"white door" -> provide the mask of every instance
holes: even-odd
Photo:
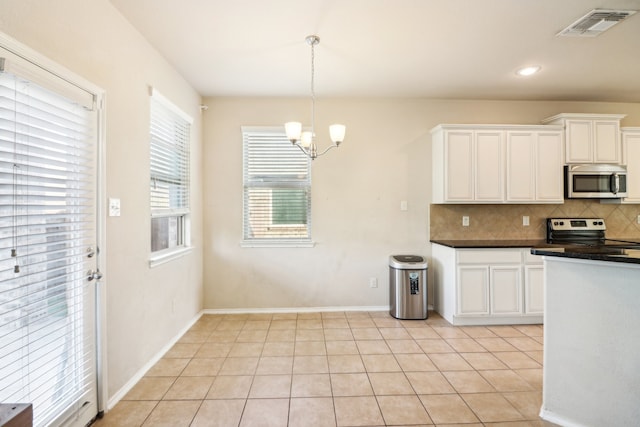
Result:
[[[521,293],[521,268],[519,264],[516,266],[494,266],[490,267],[490,280],[491,314],[521,314],[522,310],[521,305],[522,298]]]
[[[591,120],[566,120],[566,163],[593,163],[593,129]]]
[[[475,180],[475,201],[490,202],[504,202],[504,134],[500,131],[475,131],[475,163],[476,167]]]
[[[474,164],[473,159],[474,154],[473,141],[473,131],[459,130],[461,131],[447,131],[445,138],[445,200],[450,202],[471,201],[474,199],[473,188]]]
[[[529,131],[523,132],[515,132],[511,131],[507,133],[507,200],[511,202],[529,202],[535,200],[535,186],[534,175],[535,177],[534,151],[536,138],[534,132]]]
[[[458,287],[457,292],[458,306],[457,314],[462,315],[489,314],[489,266],[465,266],[458,268]]]
[[[594,162],[599,163],[620,164],[620,153],[619,120],[596,120],[594,123]]]
[[[640,128],[634,128],[634,131],[623,132],[624,153],[625,163],[627,167],[627,183],[628,197],[624,199],[624,203],[640,203]]]
[[[525,266],[525,314],[544,314],[544,267],[541,265],[532,265],[530,266]]]
[[[0,76],[0,402],[33,403],[35,426],[64,425],[85,426],[98,413],[96,354],[96,283],[99,278],[98,265],[96,200],[97,178],[97,142],[98,116],[93,95],[1,49],[0,57],[4,57]]]
[[[536,149],[535,170],[536,201],[542,201],[550,203],[557,202],[564,203],[563,148],[562,134],[559,132],[538,132]]]

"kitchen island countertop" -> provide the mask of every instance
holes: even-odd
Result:
[[[624,263],[640,264],[640,249],[628,249],[611,246],[574,246],[570,245],[562,246],[555,245],[555,246],[548,245],[545,247],[533,247],[531,253],[535,255],[569,258],[597,261],[606,261]]]

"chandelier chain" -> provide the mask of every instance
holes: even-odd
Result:
[[[312,140],[316,139],[315,138],[315,87],[314,89],[315,83],[315,43],[311,42],[311,87],[312,109],[311,128],[312,136]]]

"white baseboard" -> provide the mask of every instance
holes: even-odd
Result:
[[[321,312],[358,312],[369,311],[374,312],[387,311],[391,310],[389,306],[330,306],[326,307],[296,307],[274,308],[237,308],[215,309],[207,309],[203,310],[203,314],[251,314],[274,313],[298,313]],[[434,310],[433,306],[429,305],[427,310]]]
[[[584,425],[576,423],[576,422],[569,420],[564,417],[547,410],[546,411],[543,406],[540,411],[539,416],[545,421],[555,424],[559,426],[570,427],[585,427]]]
[[[321,312],[329,312],[368,311],[389,311],[390,307],[388,306],[330,306],[328,307],[296,307],[274,308],[237,308],[215,309],[207,309],[203,310],[203,314],[250,314],[273,313],[298,313]]]
[[[115,406],[138,382],[146,373],[150,369],[158,362],[170,348],[200,319],[203,314],[202,310],[181,330],[155,355],[139,370],[136,373],[129,381],[108,399],[106,410],[106,413]]]

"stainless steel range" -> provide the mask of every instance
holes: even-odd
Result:
[[[640,249],[640,242],[631,240],[614,239],[606,238],[605,232],[607,227],[603,218],[547,218],[547,243],[566,245],[575,245],[579,246],[592,247],[594,252],[598,250],[608,251],[612,249]]]

